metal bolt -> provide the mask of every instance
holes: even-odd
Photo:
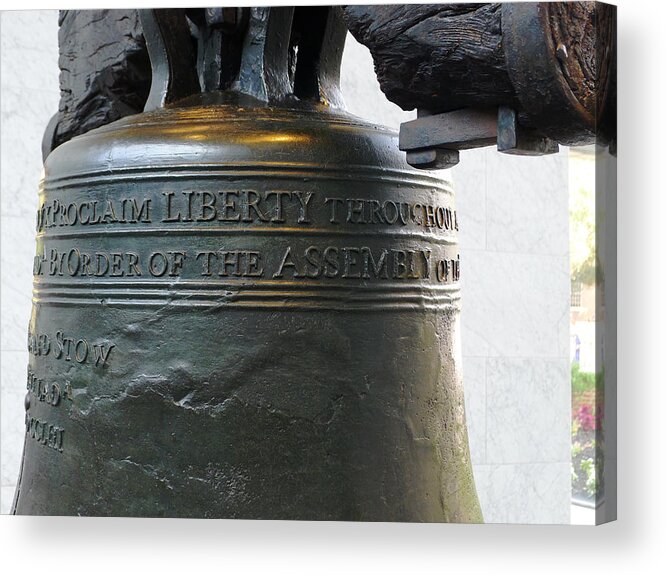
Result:
[[[568,57],[568,52],[567,47],[563,44],[561,43],[557,45],[556,52],[557,57],[560,62],[564,62]]]
[[[459,161],[459,152],[455,150],[436,148],[425,148],[419,150],[407,151],[406,156],[407,163],[416,168],[421,169],[445,169],[456,165]]]

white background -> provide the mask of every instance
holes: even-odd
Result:
[[[618,230],[618,343],[619,483],[618,522],[601,527],[555,527],[300,523],[275,522],[28,518],[0,518],[0,562],[15,571],[111,572],[124,571],[198,572],[204,565],[208,570],[283,573],[306,572],[402,572],[463,570],[471,574],[489,570],[495,573],[630,572],[659,573],[665,568],[663,526],[665,470],[664,462],[664,362],[663,325],[665,320],[663,295],[664,189],[656,183],[663,180],[664,85],[662,67],[665,12],[658,2],[620,1],[619,59],[620,87]]]

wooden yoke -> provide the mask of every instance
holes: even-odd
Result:
[[[345,6],[344,16],[352,34],[371,50],[381,88],[389,99],[404,109],[418,109],[419,119],[401,125],[400,145],[413,165],[425,168],[442,168],[457,164],[459,150],[489,145],[496,142],[499,150],[507,153],[537,155],[557,151],[557,145],[583,145],[595,142],[615,146],[615,58],[616,10],[614,6],[595,2],[509,3],[419,5]]]

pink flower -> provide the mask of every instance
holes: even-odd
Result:
[[[588,404],[584,404],[579,408],[575,414],[575,418],[577,419],[580,424],[581,428],[586,431],[595,430],[599,426],[600,428],[600,417],[595,417],[594,410],[592,406]]]

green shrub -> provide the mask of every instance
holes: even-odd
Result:
[[[580,394],[596,390],[597,394],[601,394],[603,391],[604,379],[603,371],[597,373],[581,372],[580,367],[578,363],[572,363],[571,368],[571,377],[572,395]]]

